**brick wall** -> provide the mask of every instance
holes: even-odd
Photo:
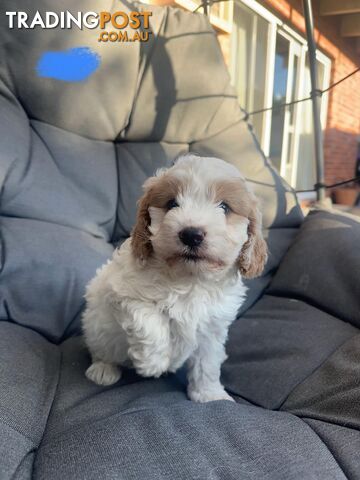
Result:
[[[329,96],[327,124],[324,139],[325,175],[327,183],[334,183],[354,176],[360,130],[360,72],[333,89]],[[339,17],[320,17],[318,10],[318,2],[313,2],[314,8],[315,38],[320,49],[332,59],[332,69],[330,83],[335,82],[360,66],[360,52],[356,48],[356,39],[341,38],[339,30],[340,26]],[[301,34],[305,35],[305,26],[302,14],[302,2],[298,0],[264,0],[260,2],[268,9],[284,20]]]

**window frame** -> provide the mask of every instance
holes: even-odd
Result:
[[[275,65],[276,43],[277,35],[281,35],[289,40],[291,51],[297,50],[299,57],[299,68],[298,75],[299,83],[296,89],[295,99],[302,98],[301,95],[307,96],[305,92],[299,95],[299,92],[303,92],[303,80],[305,69],[306,54],[308,49],[306,39],[256,1],[257,0],[234,0],[237,4],[246,6],[252,11],[266,20],[269,24],[268,32],[267,55],[265,74],[265,84],[263,109],[270,108],[273,106],[273,96]],[[302,107],[302,103],[298,103],[295,107],[294,116],[294,125],[293,140],[291,146],[287,145],[287,140],[289,137],[288,122],[284,122],[283,144],[280,173],[285,179],[287,166],[286,161],[286,153],[287,148],[291,148],[291,178],[287,180],[294,187],[296,187],[297,175],[298,170],[299,134]],[[272,111],[268,110],[263,115],[261,136],[259,142],[266,156],[269,158],[271,133]],[[330,84],[331,68],[332,60],[319,50],[316,50],[316,59],[323,65],[324,69],[323,83],[320,89],[326,89]],[[230,72],[233,79],[235,78],[236,60],[236,38],[232,33],[231,42]],[[322,96],[321,105],[321,123],[324,131],[326,125],[328,106],[328,92]],[[291,76],[293,73],[293,64],[291,70]],[[288,108],[286,114],[289,115]]]
[[[232,16],[233,10],[233,0],[225,0],[225,2],[219,2],[219,13],[218,15],[211,12],[211,6],[210,4],[209,17],[210,23],[218,30],[224,33],[231,34],[233,20]],[[192,12],[198,9],[201,4],[201,0],[174,0],[175,4],[183,8]]]

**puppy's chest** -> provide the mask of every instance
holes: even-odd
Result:
[[[204,327],[215,318],[221,318],[226,324],[228,320],[232,321],[237,310],[244,300],[245,290],[240,279],[238,283],[229,285],[225,288],[217,288],[214,285],[213,288],[195,287],[184,293],[172,293],[166,297],[157,299],[158,306],[162,311],[165,314],[176,323],[185,327],[190,330],[196,329]]]
[[[173,344],[186,344],[193,347],[196,346],[198,333],[208,325],[214,313],[214,302],[209,298],[209,294],[199,289],[194,289],[186,294],[173,295],[162,302],[161,308],[163,313],[168,317],[170,332],[170,336]]]
[[[208,287],[206,288],[196,287],[180,293],[173,292],[168,296],[157,301],[158,306],[162,314],[166,316],[168,320],[171,350],[171,362],[170,369],[175,370],[181,366],[197,347],[202,336],[208,337],[209,334],[217,335],[227,330],[228,326],[234,319],[238,308],[242,301],[243,291],[239,284],[220,289]]]
[[[198,302],[192,302],[189,298],[186,302],[182,299],[179,299],[171,305],[166,306],[163,312],[168,318],[170,339],[170,370],[174,371],[182,365],[197,347],[198,343],[198,338],[200,326],[200,317],[204,322],[208,322],[208,311],[205,316],[200,316],[199,306]]]

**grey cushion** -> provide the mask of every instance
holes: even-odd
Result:
[[[28,329],[5,322],[0,322],[0,479],[16,478],[16,472],[23,469],[23,475],[19,478],[30,478],[30,474],[34,456],[34,451],[38,448],[43,436],[56,389],[60,370],[60,353],[57,347],[48,342],[38,334]]]
[[[174,374],[156,380],[137,377],[132,371],[126,371],[123,379],[111,388],[100,387],[88,381],[84,374],[90,359],[81,338],[69,339],[60,346],[51,345],[37,334],[21,327],[2,322],[0,326],[3,339],[10,340],[13,346],[11,353],[1,344],[1,364],[8,368],[0,370],[1,391],[8,393],[2,400],[0,411],[0,448],[6,461],[0,462],[0,478],[18,478],[86,480],[99,478],[148,479],[206,479],[210,478],[233,479],[255,479],[344,479],[341,462],[328,447],[326,434],[322,442],[310,421],[304,422],[291,413],[270,411],[253,405],[236,395],[236,405],[225,401],[201,405],[188,401],[184,384]],[[359,458],[348,453],[347,467],[355,470]],[[251,371],[244,370],[243,375],[249,383],[253,381]],[[269,337],[267,347],[269,359],[273,339]],[[275,383],[272,390],[283,389],[281,382]],[[244,338],[244,342],[255,339],[258,334],[255,330],[253,339]],[[15,388],[17,396],[16,402],[12,393]],[[278,355],[275,347],[272,356]],[[313,368],[318,360],[313,358]]]
[[[134,223],[136,204],[144,179],[160,167],[170,165],[178,154],[189,151],[219,156],[238,166],[252,183],[263,203],[264,222],[271,250],[271,258],[266,272],[260,280],[249,283],[250,289],[245,311],[261,295],[302,220],[302,216],[294,195],[262,155],[237,103],[215,34],[204,16],[167,8],[147,7],[152,9],[151,26],[153,33],[150,42],[119,45],[98,43],[95,30],[44,30],[8,29],[6,16],[0,16],[0,157],[1,161],[0,186],[2,192],[0,240],[3,252],[3,281],[0,285],[0,318],[34,328],[56,342],[79,331],[85,286],[96,270],[111,254],[114,245],[120,244],[129,234]],[[84,83],[68,83],[36,75],[36,63],[43,51],[55,48],[59,50],[78,46],[79,42],[101,54],[101,67]],[[46,0],[38,0],[32,5],[16,0],[16,6],[32,15],[49,9]],[[76,11],[97,10],[95,0],[82,0],[76,4]],[[64,0],[56,9],[75,11],[72,0]],[[4,9],[14,11],[14,0],[4,0]],[[118,7],[106,1],[101,8],[113,10]],[[131,8],[124,4],[124,12]]]
[[[340,465],[345,475],[350,479],[355,479],[359,478],[359,462],[358,453],[360,449],[360,433],[358,429],[349,428],[345,425],[340,425],[324,422],[317,420],[304,418],[304,420],[325,443],[333,455]]]
[[[295,416],[282,412],[271,412],[247,404],[240,399],[238,405],[227,402],[212,402],[206,405],[196,404],[187,400],[184,387],[173,375],[157,380],[143,380],[128,371],[116,386],[108,388],[99,387],[89,382],[84,375],[89,359],[80,339],[70,339],[61,346],[62,359],[60,380],[41,446],[38,450],[34,467],[34,477],[38,479],[95,479],[102,478],[141,479],[207,479],[211,478],[232,479],[282,479],[325,478],[344,479],[344,475],[326,446],[308,426]]]
[[[242,317],[231,326],[227,348],[228,358],[223,368],[223,379],[230,392],[241,396],[255,404],[268,408],[278,409],[297,385],[301,383],[310,375],[335,351],[345,342],[358,334],[357,329],[304,302],[291,298],[285,298],[265,295]]]
[[[284,258],[268,292],[275,295],[280,292],[284,296],[301,299],[347,322],[360,327],[360,279],[359,275],[360,267],[360,223],[358,217],[330,211],[313,211],[307,216],[297,237]]]
[[[80,32],[76,27],[70,30],[64,29],[8,29],[8,18],[1,14],[0,23],[0,66],[1,92],[16,106],[23,109],[29,117],[84,137],[96,140],[113,140],[124,129],[128,122],[136,92],[140,53],[139,43],[124,43],[121,47],[116,43],[101,43],[97,41],[99,31],[84,28]],[[36,69],[37,61],[45,51],[64,50],[80,46],[89,47],[101,54],[101,68],[84,82],[64,82],[37,76]],[[25,0],[4,0],[2,4],[3,12],[17,10],[27,12],[31,19],[38,10],[43,13],[50,10],[58,13],[68,10],[75,14],[79,11],[99,11],[99,4],[97,0],[78,0],[75,8],[72,0],[62,0],[61,4],[52,3],[50,7],[48,0],[38,0],[30,4]],[[101,4],[101,10],[115,12],[121,7],[121,11],[130,12],[130,6],[126,3],[115,3],[111,0],[104,0]],[[114,108],[115,99],[119,102],[118,108]]]
[[[95,270],[112,255],[112,246],[97,238],[82,231],[52,223],[13,217],[1,217],[0,222],[3,249],[6,253],[1,275],[2,279],[1,288],[0,317],[37,330],[57,343],[74,320],[78,319],[84,304],[84,287],[94,275]]]
[[[359,400],[360,380],[360,335],[358,334],[342,345],[331,355],[304,381],[293,390],[282,406],[286,411],[290,411],[300,416],[322,420],[335,424],[344,425],[350,428],[360,429],[360,404]]]

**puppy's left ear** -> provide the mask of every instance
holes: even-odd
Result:
[[[238,259],[238,265],[241,275],[245,278],[254,278],[260,276],[260,275],[264,269],[268,256],[267,245],[262,234],[262,216],[260,211],[255,204],[249,216],[248,235],[248,239],[244,245]]]

